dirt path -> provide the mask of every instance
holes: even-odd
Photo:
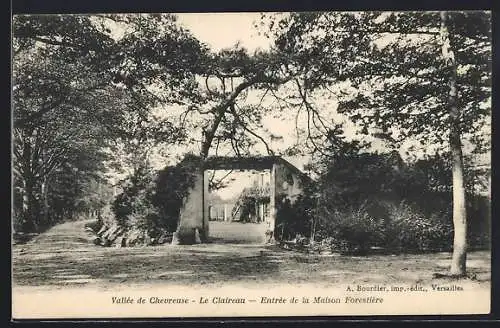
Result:
[[[468,269],[477,279],[450,280],[432,278],[435,272],[446,273],[451,257],[449,253],[413,255],[356,257],[335,255],[329,256],[307,255],[253,244],[204,244],[188,246],[165,245],[154,247],[120,248],[106,248],[93,245],[84,230],[84,222],[71,222],[56,226],[26,244],[13,246],[13,272],[12,309],[15,318],[81,318],[193,316],[260,315],[315,315],[348,314],[357,315],[376,314],[449,313],[488,313],[490,298],[490,252],[474,252],[468,255]],[[299,304],[295,306],[259,303],[262,297],[284,297],[337,297],[342,304]],[[348,304],[347,300],[356,296],[384,297],[384,305],[370,307]],[[113,297],[137,299],[147,297],[148,305],[129,305],[113,304]],[[219,297],[242,297],[254,302],[250,304],[217,304]],[[187,298],[190,305],[158,304],[157,298]],[[458,286],[464,290],[456,293],[434,291],[432,284],[443,286]],[[359,286],[365,287],[382,286],[386,292],[358,292]],[[413,286],[420,286],[425,291],[411,292]],[[402,287],[401,291],[391,292],[394,287]],[[212,302],[201,304],[202,297]],[[355,292],[347,290],[349,285]],[[461,298],[466,302],[456,302]]]
[[[247,244],[263,244],[265,240],[266,223],[248,223],[232,222],[210,221],[209,224],[209,235],[210,239],[218,243]]]
[[[13,282],[15,287],[30,286],[40,288],[55,288],[84,286],[108,289],[120,286],[140,286],[185,284],[214,286],[240,283],[261,285],[265,284],[274,285],[311,283],[323,286],[356,283],[431,283],[433,273],[437,272],[446,273],[451,257],[449,253],[413,255],[354,257],[333,255],[325,256],[299,254],[270,247],[246,244],[204,244],[188,246],[178,246],[166,245],[151,247],[123,248],[106,248],[93,245],[84,229],[85,221],[65,223],[54,227],[26,244],[13,246]],[[481,288],[489,288],[490,274],[490,252],[474,252],[468,255],[469,272],[475,275],[475,280],[466,282]]]

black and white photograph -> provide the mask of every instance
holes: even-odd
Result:
[[[425,315],[463,315],[491,313],[491,154],[492,38],[491,11],[469,11],[360,11],[60,14],[15,14],[11,23],[12,124],[11,135],[12,318],[19,319],[233,317]]]

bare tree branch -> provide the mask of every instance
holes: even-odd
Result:
[[[240,125],[243,129],[252,135],[257,138],[264,144],[269,155],[274,155],[274,153],[266,141],[261,136],[249,129],[247,125],[240,119],[238,114],[235,109],[235,105],[233,105],[229,107],[235,119]]]

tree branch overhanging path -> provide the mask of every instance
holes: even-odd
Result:
[[[269,77],[263,75],[254,77],[237,85],[231,93],[217,105],[211,109],[211,113],[213,113],[214,118],[210,125],[203,131],[204,135],[201,151],[201,157],[206,158],[212,145],[213,140],[223,118],[226,113],[232,113],[237,123],[246,131],[263,142],[267,149],[268,153],[272,153],[272,150],[262,137],[257,135],[254,131],[250,130],[239,116],[236,109],[236,102],[239,95],[245,90],[257,84],[265,84],[278,85],[283,84],[291,80],[291,77],[279,78]]]

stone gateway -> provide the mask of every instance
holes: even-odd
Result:
[[[265,156],[261,157],[209,157],[195,173],[195,182],[184,201],[180,211],[178,228],[171,243],[178,244],[208,243],[209,237],[209,221],[210,211],[208,199],[209,189],[208,170],[270,170],[270,183],[269,214],[266,218],[265,243],[273,243],[276,218],[276,212],[280,206],[277,200],[288,200],[292,205],[302,192],[305,185],[312,180],[303,172],[280,156]]]

